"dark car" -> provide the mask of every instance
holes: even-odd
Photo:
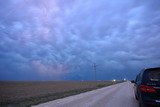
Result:
[[[138,74],[134,83],[135,98],[139,101],[140,107],[160,107],[160,67],[156,68],[150,68],[144,69]]]

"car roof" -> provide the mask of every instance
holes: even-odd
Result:
[[[160,67],[155,67],[153,68],[145,68],[144,71],[149,70],[156,70],[160,69]]]

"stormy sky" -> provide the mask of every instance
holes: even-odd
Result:
[[[97,64],[97,80],[104,80],[121,79],[125,78],[130,79],[134,79],[137,73],[143,68],[160,66],[160,0],[0,0],[0,80],[94,80],[93,62]]]

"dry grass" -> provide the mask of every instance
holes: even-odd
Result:
[[[24,107],[33,105],[48,101],[53,100],[64,97],[88,91],[106,86],[111,85],[116,83],[117,82],[107,81],[100,81],[96,82],[92,81],[54,81],[39,81],[21,82],[14,82],[10,81],[12,82],[0,82],[0,106],[9,106],[7,107],[14,106],[19,106]]]

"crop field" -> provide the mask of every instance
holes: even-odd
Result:
[[[92,81],[28,81],[24,82],[20,81],[16,82],[17,81],[10,81],[6,82],[2,81],[0,83],[0,106],[3,107],[9,106],[7,107],[13,106],[17,107],[17,106],[21,107],[25,107],[29,106],[34,105],[52,100],[69,96],[92,90],[117,83],[118,82],[108,81],[96,81],[98,82]]]

